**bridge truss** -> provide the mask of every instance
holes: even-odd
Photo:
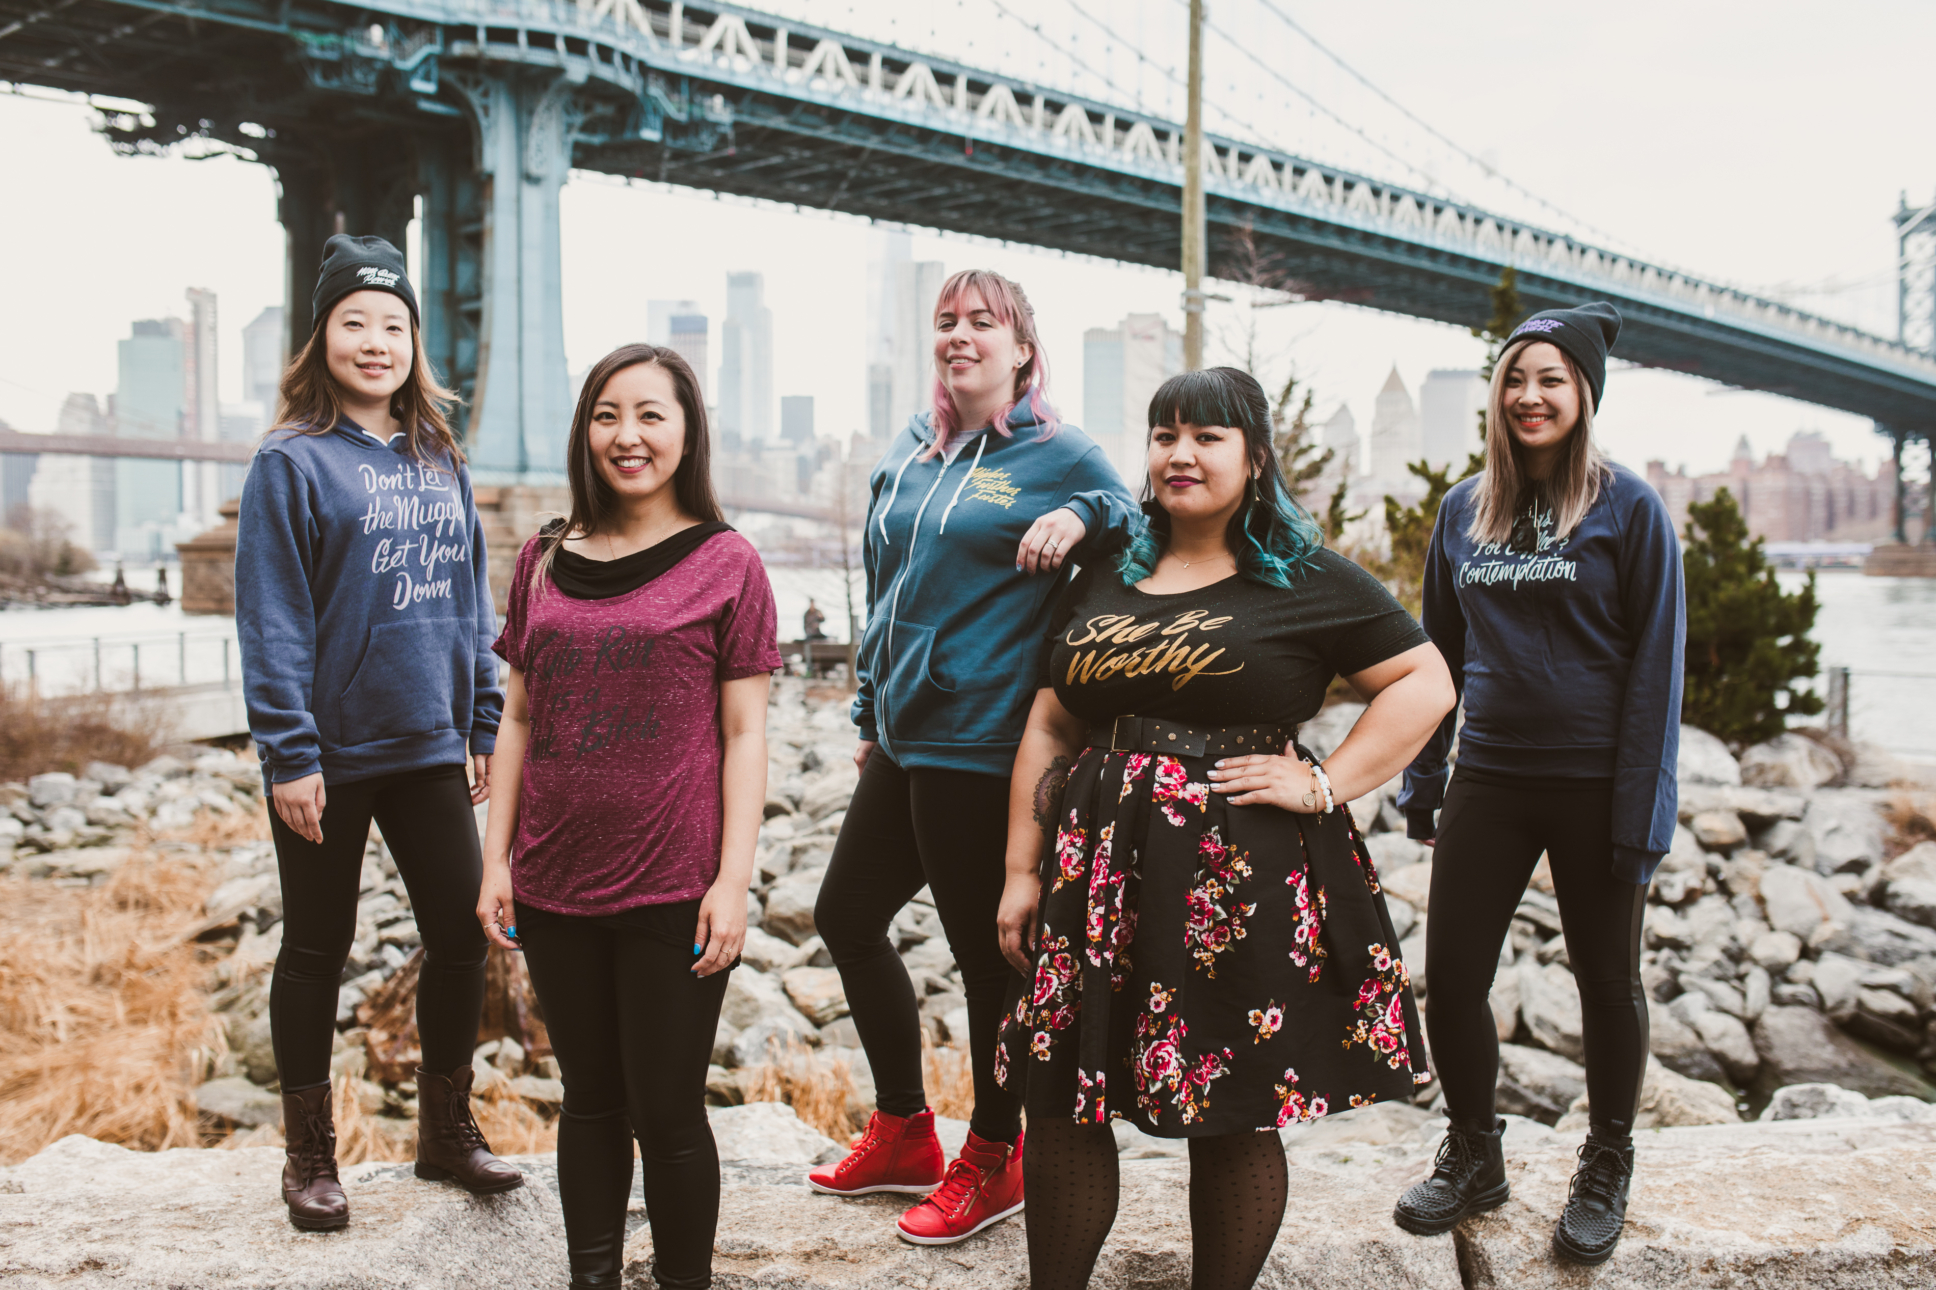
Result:
[[[435,362],[470,397],[472,453],[481,477],[539,478],[556,470],[569,413],[559,302],[557,192],[574,166],[1171,268],[1178,264],[1181,170],[1177,123],[727,3],[617,0],[0,0],[0,78],[140,101],[148,110],[106,111],[103,132],[121,150],[168,148],[193,140],[240,150],[277,168],[288,230],[292,341],[307,335],[302,311],[323,239],[340,227],[400,239],[416,203],[422,201],[426,328]],[[1204,150],[1214,273],[1247,239],[1293,279],[1298,293],[1469,326],[1485,320],[1488,289],[1509,265],[1531,309],[1608,298],[1625,314],[1623,357],[1869,416],[1899,440],[1936,429],[1936,334],[1889,339],[1503,217],[1245,141],[1214,136]]]

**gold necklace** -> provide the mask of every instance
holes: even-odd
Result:
[[[1232,558],[1227,551],[1214,556],[1202,558],[1194,563],[1204,563],[1223,558]],[[1192,567],[1193,562],[1185,560],[1173,550],[1169,554],[1175,559],[1186,569]]]

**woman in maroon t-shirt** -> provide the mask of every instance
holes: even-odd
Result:
[[[478,916],[493,942],[524,951],[566,1086],[557,1153],[572,1287],[619,1285],[635,1134],[644,1163],[644,1191],[661,1290],[707,1287],[719,1199],[718,1160],[703,1101],[707,1066],[730,971],[746,937],[747,897],[766,786],[765,720],[771,672],[779,666],[773,593],[755,550],[722,521],[710,480],[708,433],[697,378],[671,349],[632,344],[607,355],[585,379],[567,448],[572,515],[546,526],[520,553],[497,651],[509,666]]]

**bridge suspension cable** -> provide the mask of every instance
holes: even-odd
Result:
[[[1474,154],[1417,115],[1323,43],[1272,0],[1256,0],[1260,5],[1327,59],[1404,117],[1488,176],[1537,204],[1544,209],[1605,240],[1633,246],[1616,235],[1576,216],[1522,185],[1500,171],[1497,166]]]

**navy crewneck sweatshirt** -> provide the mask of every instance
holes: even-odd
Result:
[[[1447,494],[1438,516],[1424,571],[1422,625],[1445,657],[1463,701],[1465,723],[1457,732],[1459,763],[1478,772],[1532,778],[1612,779],[1614,872],[1623,881],[1646,884],[1671,844],[1677,813],[1677,764],[1686,616],[1681,556],[1670,516],[1653,487],[1616,464],[1593,506],[1571,536],[1557,538],[1550,506],[1531,506],[1538,528],[1537,550],[1522,555],[1499,543],[1476,543],[1467,533],[1483,476],[1461,482]],[[1399,803],[1414,838],[1430,838],[1445,789],[1447,757],[1456,728],[1456,708],[1407,770]]]
[[[328,784],[449,763],[492,751],[503,705],[495,654],[496,621],[486,568],[484,537],[465,467],[427,467],[409,455],[401,434],[387,445],[347,420],[327,434],[273,433],[254,457],[242,492],[235,573],[237,624],[251,731],[271,785],[322,771]]]

